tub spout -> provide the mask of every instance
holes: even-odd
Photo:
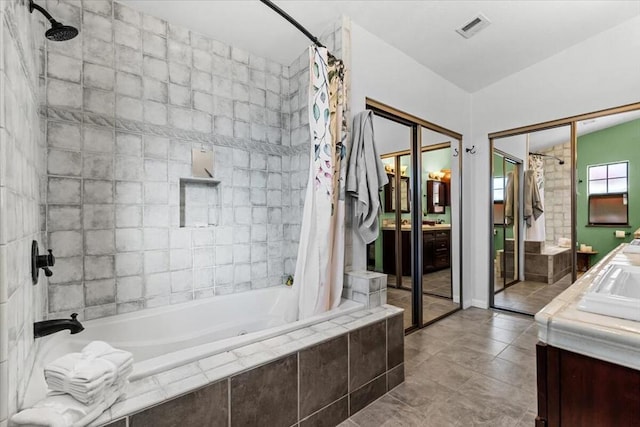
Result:
[[[81,323],[77,320],[77,313],[73,313],[70,319],[55,319],[37,322],[34,323],[34,338],[43,337],[65,329],[69,330],[71,334],[76,334],[84,330],[84,328]]]

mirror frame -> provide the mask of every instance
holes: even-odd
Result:
[[[577,159],[577,126],[578,122],[605,116],[633,111],[640,110],[640,102],[619,106],[545,122],[491,133],[488,134],[489,144],[489,162],[490,166],[489,183],[490,195],[493,195],[493,178],[492,180],[494,140],[502,138],[526,134],[533,132],[551,129],[564,126],[570,126],[571,137],[571,191],[572,195],[571,202],[571,215],[572,219],[571,240],[572,262],[572,284],[577,280],[577,251],[576,247],[577,237],[577,228],[576,224],[577,212],[577,195],[576,191],[577,183],[576,163]],[[490,267],[487,290],[489,297],[489,306],[494,307],[494,296],[493,290],[494,272]],[[494,245],[494,235],[490,232],[489,247],[487,253],[486,265],[491,265],[492,261],[491,256]],[[489,230],[493,229],[493,204],[489,203],[488,209],[489,215]],[[492,196],[487,199],[492,201]]]

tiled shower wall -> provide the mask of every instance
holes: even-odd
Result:
[[[46,224],[50,245],[59,259],[49,285],[48,311],[52,317],[76,311],[87,319],[206,297],[282,284],[285,277],[294,273],[308,160],[309,138],[306,123],[306,91],[291,83],[309,79],[300,66],[287,67],[136,11],[115,1],[48,2],[52,14],[80,29],[80,37],[63,44],[46,44],[46,132],[48,151]],[[214,178],[222,182],[210,192],[214,212],[209,216],[210,228],[180,228],[179,177],[191,177],[191,149],[214,150]]]
[[[565,160],[565,165],[559,165],[557,160],[552,158],[545,158],[544,163],[544,174],[545,178],[544,189],[545,223],[546,240],[546,244],[552,246],[557,245],[559,237],[571,238],[571,168],[570,163],[567,159],[571,158],[571,151],[570,142],[557,145],[541,152],[542,153],[560,158]]]
[[[4,1],[0,2],[0,425],[6,425],[8,416],[15,412],[22,398],[34,359],[35,351],[32,323],[44,317],[46,300],[46,280],[42,274],[37,285],[32,285],[30,256],[32,240],[38,240],[42,251],[44,244],[40,220],[40,181],[44,173],[46,151],[40,128],[39,114],[38,71],[40,64],[38,44],[43,44],[44,27],[37,16],[31,15],[26,1]]]

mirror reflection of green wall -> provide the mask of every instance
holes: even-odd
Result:
[[[615,238],[614,231],[618,229],[633,233],[636,229],[640,228],[640,119],[631,121],[578,137],[577,148],[577,162],[576,167],[578,181],[577,186],[577,239],[578,243],[592,246],[594,251],[599,253],[592,258],[592,265],[621,243],[630,241],[631,237],[623,239]],[[595,165],[619,162],[628,160],[628,204],[629,224],[628,228],[611,226],[588,226],[588,184],[587,169],[589,165]]]

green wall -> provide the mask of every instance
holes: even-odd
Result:
[[[598,254],[591,259],[594,263],[598,261],[605,255],[621,243],[630,241],[631,237],[624,239],[616,239],[613,232],[618,229],[633,233],[636,229],[640,228],[640,119],[639,119],[579,137],[577,148],[577,176],[578,180],[577,189],[577,240],[579,244],[591,245]],[[587,189],[588,183],[587,166],[606,163],[618,162],[619,161],[629,161],[628,183],[629,219],[630,228],[616,227],[586,226],[588,221],[588,196]]]

